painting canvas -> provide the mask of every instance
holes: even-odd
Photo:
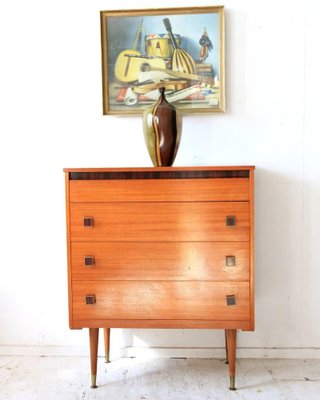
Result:
[[[165,87],[166,99],[180,109],[182,113],[202,113],[223,112],[225,104],[224,77],[224,9],[222,5],[218,7],[208,7],[115,11],[101,11],[102,74],[103,84],[103,114],[140,114],[159,97],[159,87]]]

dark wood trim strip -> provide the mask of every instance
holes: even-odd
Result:
[[[186,170],[182,171],[142,171],[121,171],[99,172],[70,172],[69,174],[70,180],[105,180],[150,179],[199,179],[222,178],[249,178],[250,170],[200,170],[190,171]]]

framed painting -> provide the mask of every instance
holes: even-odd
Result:
[[[164,86],[167,100],[179,108],[182,113],[210,113],[223,112],[225,108],[224,24],[224,6],[214,6],[212,7],[198,7],[163,9],[118,10],[100,12],[101,22],[103,109],[103,114],[141,114],[144,109],[156,101],[159,95],[159,88]]]

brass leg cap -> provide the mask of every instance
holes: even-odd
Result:
[[[92,383],[90,387],[93,389],[97,388],[96,381],[96,375],[91,375],[91,381]]]
[[[235,389],[236,391],[235,382],[235,377],[233,376],[234,377],[230,377],[230,385],[229,389],[234,391]]]

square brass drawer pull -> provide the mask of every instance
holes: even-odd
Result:
[[[226,266],[235,266],[236,264],[236,257],[233,255],[229,255],[227,256],[226,257]]]
[[[95,295],[86,295],[85,297],[85,301],[87,305],[95,304],[96,303],[96,299]]]
[[[84,259],[84,265],[87,267],[93,267],[95,263],[95,261],[94,256],[85,256]]]

